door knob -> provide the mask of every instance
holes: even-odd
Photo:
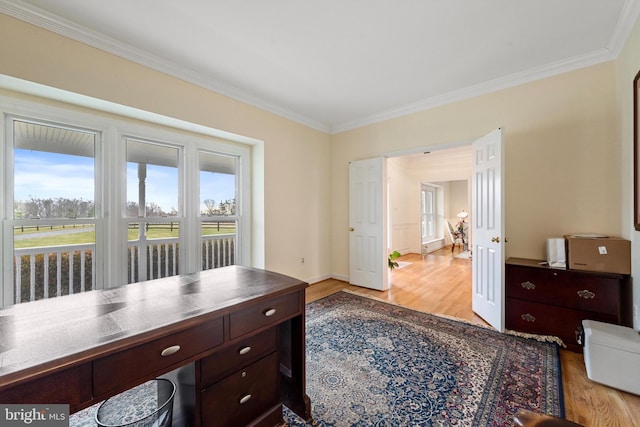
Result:
[[[498,237],[495,237],[491,238],[491,241],[497,243],[501,242],[500,241],[500,238]]]

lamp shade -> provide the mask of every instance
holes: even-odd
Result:
[[[468,217],[468,213],[463,210],[458,213],[457,212],[457,217],[461,219],[464,219]]]

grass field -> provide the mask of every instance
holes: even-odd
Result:
[[[75,229],[64,228],[61,226],[51,227],[29,228],[22,230],[17,226],[14,230],[14,237],[34,234],[34,238],[22,238],[14,240],[14,249],[37,247],[59,246],[64,245],[75,245],[95,242],[95,233],[92,225],[85,227],[87,231],[79,231],[77,226]],[[163,227],[152,227],[148,230],[147,237],[151,239],[174,238],[178,237],[179,229],[174,226],[172,230],[168,224],[163,224]],[[222,234],[234,234],[236,231],[235,225],[231,223],[226,223],[219,226],[218,228],[217,224],[209,224],[202,229],[202,235],[206,236]],[[128,240],[137,240],[139,231],[130,227],[128,231]],[[35,234],[43,233],[36,237]],[[69,230],[74,230],[70,233],[69,234]],[[47,233],[54,233],[50,235]]]

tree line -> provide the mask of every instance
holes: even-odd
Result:
[[[16,219],[59,218],[91,218],[95,217],[95,205],[93,201],[87,201],[82,199],[56,198],[39,198],[31,197],[25,201],[16,201],[14,209]],[[235,199],[225,201],[205,200],[205,207],[201,214],[210,216],[217,215],[227,215],[235,213]],[[170,212],[166,212],[158,205],[151,202],[145,206],[145,217],[172,216],[177,215],[177,211],[173,208]],[[132,217],[140,217],[139,206],[137,202],[127,202],[126,209],[127,216]]]
[[[95,216],[95,205],[93,201],[86,201],[82,199],[54,198],[36,198],[32,197],[25,201],[17,201],[14,206],[15,219],[59,218],[90,218]]]

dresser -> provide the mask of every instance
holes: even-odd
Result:
[[[33,404],[69,404],[72,413],[156,377],[187,367],[193,372],[193,383],[188,386],[190,418],[195,426],[274,426],[282,423],[282,404],[306,420],[310,419],[310,401],[306,394],[305,373],[305,289],[309,284],[287,276],[254,268],[231,266],[188,275],[163,278],[116,288],[15,305],[0,311],[0,403]]]
[[[632,327],[632,289],[629,275],[550,268],[540,260],[517,258],[509,258],[506,263],[505,270],[506,315],[505,322],[507,329],[529,333],[558,336],[571,351],[582,352],[582,347],[577,340],[583,318]]]

